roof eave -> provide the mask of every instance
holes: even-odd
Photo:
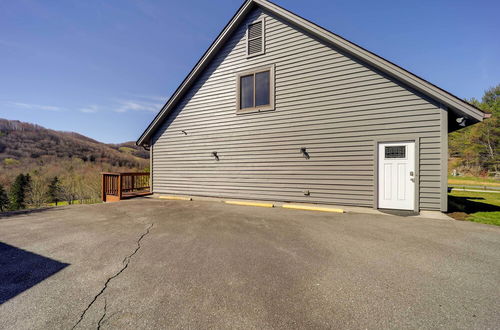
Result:
[[[418,91],[434,99],[450,108],[473,118],[478,121],[484,120],[484,112],[463,100],[432,84],[414,74],[383,58],[315,24],[273,3],[263,0],[253,0],[258,4],[264,7],[287,21],[300,26],[307,31],[320,39],[332,44],[349,54],[364,61],[368,64],[389,75],[399,80]]]
[[[148,127],[137,141],[136,145],[142,145],[149,139],[173,106],[190,86],[199,73],[204,69],[214,55],[248,12],[254,5],[258,5],[287,21],[300,27],[318,38],[363,61],[377,69],[400,81],[410,87],[435,100],[449,109],[463,116],[474,119],[479,122],[486,118],[484,112],[468,103],[391,62],[331,32],[275,4],[265,0],[247,0],[240,8],[199,61]]]
[[[174,93],[151,123],[136,142],[137,145],[143,145],[151,136],[163,119],[163,118],[168,112],[170,107],[177,102],[187,88],[192,84],[192,80],[207,66],[211,59],[238,25],[238,24],[244,17],[249,10],[254,6],[255,2],[254,0],[246,0],[239,9],[200,59],[195,66]]]

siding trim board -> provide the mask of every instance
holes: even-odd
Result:
[[[440,129],[441,137],[441,142],[440,149],[442,150],[441,155],[441,159],[440,174],[441,178],[440,205],[440,210],[443,212],[447,212],[448,208],[448,185],[447,181],[448,167],[448,112],[442,105],[440,108],[440,115],[441,131]]]
[[[150,148],[150,192],[152,192],[154,191],[153,180],[153,159],[154,156],[153,151],[154,145],[151,141],[153,139],[150,139],[150,143],[149,142]]]

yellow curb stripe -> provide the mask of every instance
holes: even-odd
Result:
[[[274,204],[270,203],[249,202],[239,201],[225,201],[226,204],[236,205],[247,206],[253,206],[262,207],[273,208],[274,206]]]
[[[159,196],[160,199],[177,200],[191,201],[192,199],[191,197],[175,196]]]
[[[292,209],[302,210],[317,211],[327,212],[344,213],[344,210],[340,209],[326,207],[312,206],[305,205],[289,204],[283,204],[282,206],[283,208]]]

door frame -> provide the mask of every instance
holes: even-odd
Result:
[[[374,196],[373,201],[373,209],[379,209],[378,204],[379,194],[378,196],[379,178],[379,143],[384,143],[414,142],[415,148],[415,153],[414,157],[415,161],[415,183],[414,192],[415,196],[414,211],[418,213],[420,210],[419,185],[420,187],[420,169],[419,165],[420,161],[419,157],[420,153],[420,137],[412,135],[398,135],[400,136],[386,137],[378,137],[374,138],[374,169],[373,176],[374,180],[373,191]]]

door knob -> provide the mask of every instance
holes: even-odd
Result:
[[[410,171],[410,176],[414,176],[414,171]]]

